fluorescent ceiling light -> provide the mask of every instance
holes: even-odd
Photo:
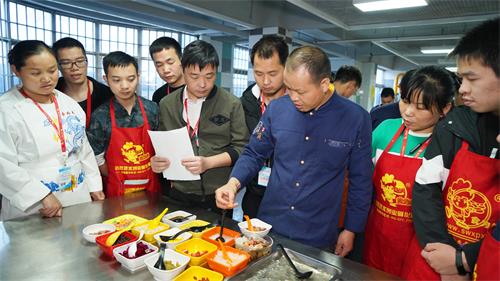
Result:
[[[446,69],[452,72],[456,73],[458,69],[457,67],[446,67]]]
[[[424,6],[428,6],[426,0],[353,0],[353,5],[359,9],[364,12],[376,11],[385,10],[405,8]]]
[[[421,52],[424,54],[448,54],[455,48],[451,47],[447,47],[445,46],[443,47],[423,47],[421,48]]]

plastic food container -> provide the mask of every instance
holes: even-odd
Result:
[[[174,264],[179,264],[179,267],[169,270],[161,270],[154,267],[159,257],[159,253],[154,254],[146,259],[144,262],[151,274],[153,275],[154,279],[158,281],[171,280],[181,273],[186,267],[190,260],[190,258],[186,256],[176,252],[170,249],[165,249],[164,261],[170,261]]]
[[[235,243],[235,239],[241,236],[241,234],[240,233],[224,227],[223,232],[223,237],[225,241],[223,245],[232,247]],[[202,234],[202,239],[203,239],[218,246],[218,241],[216,240],[220,235],[220,226],[218,226],[206,231]]]
[[[185,271],[174,279],[174,281],[193,281],[197,280],[199,281],[203,281],[203,278],[207,278],[209,281],[221,281],[225,278],[224,277],[223,275],[219,273],[202,267],[196,266],[192,266]]]
[[[192,215],[191,213],[185,211],[179,210],[180,211],[175,211],[171,213],[166,214],[162,219],[162,222],[167,224],[171,227],[179,227],[182,225],[192,221],[196,220],[196,215]],[[175,222],[170,219],[172,219],[178,217],[188,217],[186,216],[191,216],[185,220],[181,222]]]
[[[107,247],[105,243],[107,238],[114,232],[105,234],[97,237],[96,239],[96,243],[106,255],[113,258],[114,259],[113,251],[114,249],[119,247],[130,243],[137,240],[137,237],[131,233],[126,231],[127,232],[124,232],[119,236],[128,238],[129,240],[123,242],[118,244],[115,241],[115,245]]]
[[[206,262],[207,256],[211,253],[217,250],[217,246],[204,240],[198,238],[194,238],[177,245],[175,248],[176,251],[187,256],[191,258],[189,265],[192,266],[203,266]]]
[[[203,226],[209,224],[209,222],[202,220],[194,220],[190,222],[182,225],[182,226],[178,227],[182,230],[194,226]],[[193,238],[201,238],[202,234],[206,231],[207,231],[212,228],[208,228],[200,232],[190,232],[193,236]]]
[[[141,256],[134,258],[128,258],[121,254],[122,253],[131,246],[131,243],[113,249],[113,254],[116,259],[123,267],[132,272],[142,269],[146,267],[145,260],[158,252],[158,248],[150,243],[143,241],[137,243],[142,243],[148,247],[152,251]]]
[[[131,224],[132,223],[136,224],[137,225],[141,224],[147,221],[147,219],[134,215],[130,214],[126,214],[110,219],[109,219],[103,222],[105,224],[111,224],[115,226],[117,231],[125,228]]]
[[[99,223],[101,224],[93,224],[86,227],[82,230],[82,234],[85,239],[89,242],[93,243],[97,243],[95,241],[96,237],[109,233],[114,232],[117,228],[113,225]]]
[[[266,223],[256,218],[253,218],[249,221],[251,221],[252,226],[262,228],[265,230],[255,231],[250,231],[247,229],[248,225],[246,221],[245,221],[238,223],[240,230],[245,236],[250,237],[261,237],[261,238],[267,235],[271,229],[272,225]]]
[[[266,236],[263,238],[248,238],[250,237],[242,237],[236,238],[235,243],[235,248],[247,252],[251,256],[250,261],[254,260],[270,254],[272,249],[273,241],[272,237]]]
[[[223,258],[223,255],[221,249],[219,249],[208,256],[207,259],[209,267],[214,270],[221,273],[225,276],[228,277],[232,276],[238,272],[246,267],[251,257],[249,254],[243,251],[235,249],[231,247],[223,246],[227,254],[232,261],[233,262],[229,262]]]
[[[144,235],[142,239],[150,243],[156,243],[156,241],[154,237],[155,234],[168,230],[170,227],[166,224],[160,222],[157,227],[156,227],[152,229],[148,229],[149,221],[145,221],[147,222],[134,226],[132,229],[132,233],[137,236],[141,235],[140,234],[140,230],[144,230]]]
[[[165,242],[160,239],[159,235],[165,236],[169,236],[174,235],[180,231],[182,230],[178,228],[172,228],[168,230],[154,235],[154,239],[156,240],[158,246],[161,243],[165,243],[169,249],[175,250],[175,246],[191,238],[192,234],[188,232],[183,233],[173,241],[171,242]]]

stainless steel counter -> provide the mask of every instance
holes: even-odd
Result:
[[[120,266],[118,262],[111,260],[102,254],[97,246],[84,240],[81,233],[85,226],[96,223],[124,214],[133,214],[146,218],[152,218],[161,212],[165,207],[169,207],[169,212],[180,209],[197,214],[198,218],[215,223],[219,219],[219,215],[204,210],[181,207],[165,198],[159,198],[143,193],[138,193],[123,197],[107,199],[101,202],[95,202],[64,208],[62,218],[43,219],[37,215],[14,220],[0,222],[0,280],[153,280],[152,276],[147,269],[132,274]],[[397,278],[382,272],[334,255],[284,238],[276,235],[272,235],[275,240],[294,250],[338,267],[343,270],[343,280],[397,280]],[[227,222],[227,226],[233,229],[238,230],[235,221]]]

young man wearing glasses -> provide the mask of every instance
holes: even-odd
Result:
[[[77,40],[69,37],[65,37],[55,42],[52,47],[57,59],[62,76],[59,78],[56,89],[66,94],[78,102],[86,114],[86,127],[88,128],[91,114],[94,110],[110,98],[112,94],[109,88],[105,85],[88,76],[87,75],[88,59],[87,61],[86,52],[82,44]]]

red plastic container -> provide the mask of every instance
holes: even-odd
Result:
[[[137,240],[139,238],[129,232],[124,232],[120,235],[126,236],[125,237],[129,238],[129,240],[125,242],[108,247],[105,243],[107,239],[113,233],[109,233],[96,237],[96,243],[106,255],[114,259],[115,259],[114,255],[113,254],[113,249]]]

